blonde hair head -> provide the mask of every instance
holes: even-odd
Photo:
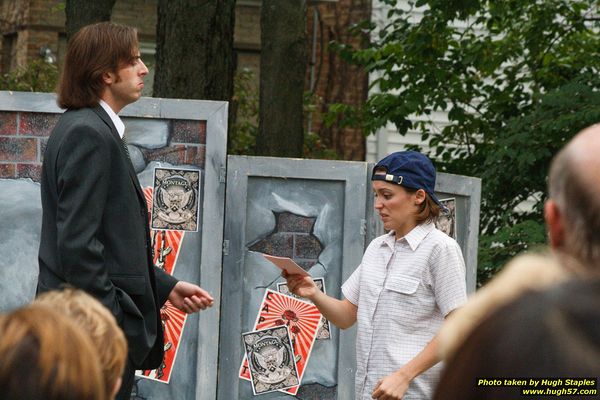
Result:
[[[60,290],[50,291],[42,294],[36,299],[36,303],[45,304],[71,318],[74,322],[88,333],[96,349],[96,355],[99,359],[103,374],[107,392],[112,393],[118,380],[122,376],[127,355],[127,343],[125,337],[114,316],[95,298],[81,290],[69,287]]]
[[[100,367],[93,344],[84,331],[67,317],[48,306],[40,304],[34,304],[0,316],[0,391],[4,400],[32,400],[36,399],[53,400],[105,400],[109,398],[106,392]]]

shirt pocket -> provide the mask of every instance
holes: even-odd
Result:
[[[396,331],[400,325],[402,332],[406,332],[421,328],[422,299],[418,292],[421,282],[419,279],[406,275],[398,274],[393,276],[389,276],[384,285],[384,290],[380,299],[381,310],[385,310],[385,319],[387,319],[388,328]]]
[[[390,290],[394,292],[406,295],[411,295],[415,294],[417,290],[421,280],[405,275],[396,275],[394,276],[389,276],[385,284],[385,289]]]

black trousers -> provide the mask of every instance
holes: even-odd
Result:
[[[134,382],[135,369],[128,357],[127,359],[122,378],[122,383],[120,388],[115,398],[117,400],[128,400],[131,398],[131,394]]]

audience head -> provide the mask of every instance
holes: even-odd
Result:
[[[578,263],[564,254],[560,256],[548,249],[539,249],[521,254],[512,259],[493,279],[471,296],[467,304],[454,311],[446,320],[438,334],[438,350],[441,357],[445,360],[455,354],[470,332],[477,326],[479,322],[504,305],[514,300],[527,291],[536,290],[544,290],[563,282],[575,276],[584,275]]]
[[[545,205],[545,215],[551,246],[577,259],[581,264],[586,265],[595,270],[600,268],[600,204],[600,140],[600,125],[594,125],[577,134],[553,159],[550,169],[548,183],[549,198]]]
[[[124,335],[112,314],[97,300],[83,291],[78,289],[68,287],[62,290],[45,292],[36,299],[36,303],[45,304],[69,317],[89,335],[95,348],[96,356],[100,361],[105,383],[105,389],[108,394],[115,394],[120,386],[127,355],[127,343]]]
[[[0,315],[0,397],[4,400],[108,400],[104,387],[101,370],[94,347],[85,332],[67,317],[45,305],[35,304],[14,311],[5,315]]]
[[[530,292],[499,309],[475,328],[447,363],[434,399],[480,399],[519,398],[520,387],[478,386],[478,379],[519,378],[546,378],[553,377],[570,378],[597,377],[600,365],[600,280],[573,280],[540,292]]]

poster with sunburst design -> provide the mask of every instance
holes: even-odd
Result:
[[[322,315],[314,304],[271,290],[266,290],[253,330],[258,330],[283,325],[287,326],[292,340],[292,346],[299,378],[301,382],[307,364],[316,338]],[[240,378],[250,380],[250,373],[246,356],[244,356],[239,373]],[[299,385],[284,391],[294,395],[298,392]]]
[[[145,378],[154,380],[165,383],[169,383],[187,316],[188,315],[176,308],[168,301],[161,307],[160,314],[161,322],[163,326],[164,336],[164,356],[161,364],[157,369],[151,370],[142,370],[136,371],[136,375]],[[150,232],[152,243],[154,262],[155,265],[171,275],[174,273],[183,238],[185,234],[185,231],[163,230],[151,230]],[[148,187],[143,190],[147,203],[151,208],[153,191],[152,187]]]

